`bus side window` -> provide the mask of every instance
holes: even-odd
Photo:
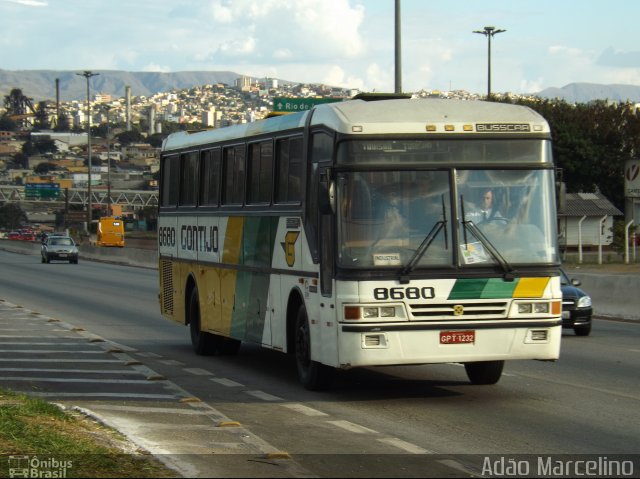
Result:
[[[179,204],[183,206],[195,206],[198,193],[197,189],[198,185],[198,152],[190,152],[181,155],[181,183]]]
[[[275,203],[299,203],[301,199],[302,163],[302,137],[290,137],[276,140],[276,166]]]
[[[178,195],[180,183],[180,170],[179,155],[171,155],[163,158],[162,163],[162,169],[161,206],[166,207],[173,207],[177,205],[178,201]]]
[[[249,144],[248,167],[248,179],[247,204],[269,204],[271,200],[273,165],[273,149],[272,140]]]
[[[242,205],[245,191],[245,145],[239,145],[230,147],[223,148],[223,199],[222,203],[225,205]]]
[[[203,151],[201,155],[201,165],[200,169],[201,173],[200,196],[200,205],[207,206],[219,206],[220,178],[220,160],[221,152],[219,148],[213,150]]]

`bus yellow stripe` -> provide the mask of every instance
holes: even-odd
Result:
[[[528,278],[522,277],[519,281],[513,293],[513,297],[532,298],[538,298],[542,296],[549,282],[550,278],[546,277],[542,278]]]
[[[244,222],[244,218],[240,217],[228,217],[222,254],[222,262],[230,264],[238,264],[240,260],[240,254],[242,247],[243,230]]]

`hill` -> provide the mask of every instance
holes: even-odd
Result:
[[[548,88],[537,93],[536,96],[552,99],[559,98],[571,103],[587,103],[594,100],[608,100],[618,102],[624,102],[628,101],[635,102],[640,102],[640,86],[632,85],[613,84],[609,85],[585,83],[572,83],[560,88]]]
[[[130,86],[132,96],[149,96],[159,92],[166,92],[175,89],[183,89],[207,84],[222,83],[233,85],[236,79],[242,75],[228,71],[209,72],[203,71],[166,73],[158,72],[131,72],[107,70],[92,70],[100,75],[91,78],[91,94],[103,93],[112,95],[119,98],[125,96],[125,87]],[[32,98],[36,102],[47,99],[52,100],[56,99],[55,80],[59,78],[60,86],[60,101],[67,101],[77,100],[81,101],[86,99],[86,79],[82,76],[77,75],[80,71],[30,70],[11,71],[0,69],[0,94],[3,98],[14,88],[20,88],[25,96]]]

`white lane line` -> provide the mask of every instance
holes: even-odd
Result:
[[[1,349],[0,353],[9,353],[14,354],[14,353],[37,354],[59,354],[63,353],[84,354],[105,354],[105,350],[7,350]]]
[[[27,393],[31,396],[60,398],[64,397],[95,398],[106,397],[111,398],[134,399],[156,399],[160,400],[164,399],[168,400],[175,399],[176,395],[158,394],[147,394],[125,393],[72,393],[50,392],[30,392]]]
[[[435,452],[425,449],[408,442],[402,440],[397,438],[379,438],[378,441],[385,444],[390,445],[403,450],[409,453],[414,454],[435,454]]]
[[[171,359],[167,360],[160,360],[159,362],[165,365],[172,366],[183,366],[186,364],[184,363],[176,360],[172,360]]]
[[[201,368],[184,368],[184,371],[194,375],[204,376],[205,375],[212,375],[214,374],[209,371]]]
[[[112,374],[135,375],[141,375],[137,371],[133,371],[129,369],[119,370],[98,370],[76,369],[53,369],[31,368],[0,368],[0,372],[37,372],[60,373],[75,373],[98,374]]]
[[[131,412],[154,413],[171,414],[194,415],[207,415],[211,413],[208,411],[193,409],[172,408],[158,407],[132,406],[125,406],[115,405],[102,404],[98,405],[92,405],[92,409],[98,410],[121,411]]]
[[[308,416],[328,416],[328,414],[301,404],[282,404],[282,406]]]
[[[361,434],[378,434],[378,432],[374,430],[359,425],[345,420],[340,420],[336,421],[327,421],[327,423],[331,424],[338,427],[351,432]]]
[[[139,353],[134,353],[138,356],[148,358],[161,358],[162,356],[155,353],[149,352],[137,352]]]
[[[231,387],[244,387],[244,385],[242,384],[229,379],[223,378],[211,378],[210,380],[224,386]]]
[[[132,380],[110,379],[96,379],[74,378],[51,378],[29,377],[0,377],[0,380],[7,381],[20,381],[43,382],[68,383],[90,383],[113,384],[146,384],[150,382],[147,380]]]
[[[254,390],[256,391],[244,391],[245,393],[265,401],[283,401],[284,399],[264,392],[259,390]]]
[[[124,361],[117,359],[60,359],[56,358],[55,361],[57,363],[71,363],[69,362],[78,363],[117,363],[122,364]],[[52,361],[50,358],[41,358],[37,359],[33,358],[0,358],[0,362],[13,362],[40,363],[44,362],[49,363]]]

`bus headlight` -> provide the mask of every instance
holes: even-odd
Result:
[[[396,306],[386,306],[382,307],[374,306],[365,306],[349,305],[344,307],[344,320],[372,320],[376,319],[381,320],[381,318],[386,319],[405,319],[400,311],[399,313]]]
[[[530,314],[532,311],[532,304],[530,303],[519,303],[518,306],[518,313],[521,314]]]
[[[380,316],[383,317],[394,317],[396,316],[395,307],[381,307],[380,310]]]
[[[363,307],[362,310],[362,316],[364,319],[373,318],[377,318],[379,315],[379,311],[377,307]]]
[[[517,310],[518,314],[549,314],[551,309],[549,302],[517,302]]]
[[[534,312],[536,313],[540,313],[545,314],[549,313],[549,303],[534,303]]]

